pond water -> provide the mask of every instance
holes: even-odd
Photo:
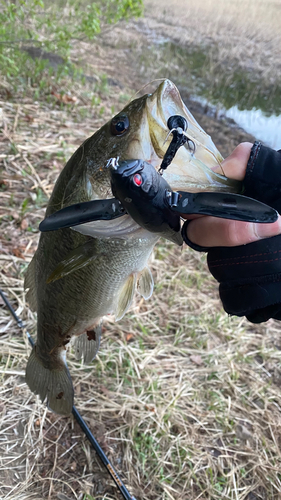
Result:
[[[266,116],[260,109],[246,110],[239,110],[237,106],[233,106],[227,110],[224,110],[224,115],[229,118],[233,119],[237,124],[247,132],[253,135],[257,140],[261,140],[265,144],[277,150],[281,148],[281,115],[272,114],[271,116]]]
[[[191,95],[191,99],[197,102],[211,110],[212,114],[217,114],[219,119],[220,118],[226,117],[235,121],[236,124],[248,133],[252,135],[266,145],[277,150],[281,149],[281,115],[267,115],[259,109],[245,110],[240,110],[236,104],[228,109],[222,108],[219,104],[217,107],[206,99],[195,95]]]

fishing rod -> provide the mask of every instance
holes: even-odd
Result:
[[[91,431],[82,417],[74,405],[72,408],[72,413],[75,419],[86,436],[103,464],[118,488],[120,492],[125,500],[136,500],[136,498],[130,494],[126,487],[122,481],[99,444],[93,435]],[[24,326],[23,322],[16,313],[14,309],[8,299],[0,288],[0,294],[4,302],[17,324],[20,329],[25,330],[25,333],[32,347],[34,347],[35,344],[31,336]]]

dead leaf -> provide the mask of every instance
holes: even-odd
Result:
[[[145,404],[145,409],[148,411],[155,412],[155,407],[150,407],[146,405]]]
[[[34,117],[32,115],[26,114],[25,113],[24,120],[26,120],[28,122],[32,122],[34,121]]]
[[[13,389],[13,395],[15,395],[15,396],[19,394],[20,390],[21,389],[17,386],[14,386]]]
[[[242,424],[237,424],[235,428],[235,431],[237,438],[243,441],[251,440],[253,436],[249,429]]]
[[[13,219],[18,220],[20,217],[18,213],[19,212],[13,211],[11,214],[11,217],[12,215]]]
[[[22,230],[26,230],[27,229],[29,224],[27,219],[22,219],[20,226]]]
[[[22,252],[20,248],[18,246],[17,248],[13,248],[12,251],[14,255],[18,258],[25,259],[25,257]]]
[[[59,103],[61,102],[65,104],[74,103],[77,101],[77,97],[76,96],[72,96],[67,94],[59,94],[55,92],[51,92],[52,95],[54,95]]]
[[[109,395],[110,393],[110,392],[106,387],[102,385],[100,388],[101,392],[104,394]]]
[[[199,366],[203,364],[204,363],[200,355],[191,355],[190,358],[193,363]]]

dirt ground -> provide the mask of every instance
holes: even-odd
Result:
[[[209,276],[204,257],[186,249],[182,252],[161,242],[156,250],[152,268],[157,285],[152,300],[135,304],[131,312],[118,324],[108,322],[103,332],[102,348],[97,361],[90,369],[70,359],[70,369],[74,383],[77,407],[128,487],[138,500],[216,500],[220,498],[239,500],[280,499],[281,379],[280,360],[280,326],[273,321],[255,328],[243,319],[228,318],[221,308],[216,285]],[[59,101],[59,88],[50,106],[27,97],[19,101],[16,95],[1,101],[3,117],[1,158],[4,164],[1,179],[1,285],[33,335],[36,327],[36,318],[26,305],[23,290],[23,275],[36,247],[38,239],[38,222],[44,217],[44,209],[57,175],[72,152],[113,114],[122,108],[127,98],[155,78],[157,59],[154,66],[140,62],[142,47],[153,45],[155,37],[166,37],[170,25],[155,21],[154,32],[145,18],[107,28],[96,44],[80,43],[73,49],[72,58],[84,66],[90,76],[107,74],[107,81],[101,103],[94,108],[80,86],[71,86],[68,99],[73,99],[73,110],[65,109]],[[0,303],[1,388],[0,395],[0,498],[10,500],[52,499],[65,500],[121,499],[115,487],[74,420],[51,414],[28,389],[24,381],[24,371],[29,350],[28,344],[11,319],[4,305]],[[183,99],[202,127],[208,132],[223,155],[228,155],[240,141],[255,140],[224,117],[217,119],[215,111],[191,101],[187,89],[180,88]],[[166,76],[164,67],[160,76],[157,68],[157,78]]]

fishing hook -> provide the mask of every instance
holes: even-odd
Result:
[[[187,120],[183,116],[179,115],[173,115],[167,120],[167,125],[170,130],[164,142],[166,142],[170,134],[172,134],[173,138],[164,156],[158,172],[162,175],[164,170],[168,167],[173,160],[179,148],[185,144],[186,144],[192,156],[195,152],[196,147],[194,141],[187,136],[186,132],[188,125]]]

